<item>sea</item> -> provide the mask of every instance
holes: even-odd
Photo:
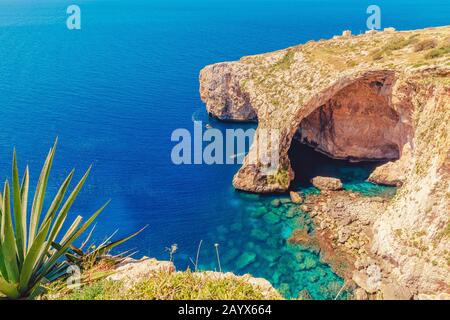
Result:
[[[321,261],[319,253],[287,242],[294,229],[305,228],[314,234],[314,226],[309,216],[287,201],[288,195],[257,195],[238,192],[232,186],[232,179],[240,165],[175,165],[170,155],[176,143],[170,139],[176,129],[193,130],[195,120],[221,130],[255,128],[255,124],[223,123],[209,117],[199,95],[199,71],[206,65],[285,48],[312,40],[327,39],[348,29],[357,34],[367,31],[368,7],[375,4],[380,8],[381,28],[388,27],[404,30],[449,24],[450,6],[448,0],[387,1],[341,0],[130,0],[0,0],[0,173],[2,179],[10,178],[13,147],[17,150],[21,173],[29,164],[32,186],[36,183],[47,152],[58,137],[58,145],[47,192],[46,205],[50,203],[59,185],[72,168],[76,169],[77,180],[93,164],[89,179],[74,205],[69,218],[81,215],[86,218],[110,198],[110,203],[98,219],[91,241],[98,244],[114,232],[117,239],[148,226],[141,234],[117,248],[115,252],[136,252],[133,257],[147,256],[165,260],[172,259],[178,269],[230,271],[240,275],[247,274],[266,278],[288,298],[296,298],[303,289],[314,299],[346,299],[347,292],[336,297],[345,282],[329,266]],[[292,188],[305,194],[319,192],[309,184],[309,177],[322,174],[341,178],[346,188],[371,197],[396,191],[365,182],[375,164],[332,160],[304,146],[299,146],[296,161],[301,167]],[[66,9],[75,4],[80,10],[80,29],[70,29],[66,24],[72,13]]]

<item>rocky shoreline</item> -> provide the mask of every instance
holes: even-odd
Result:
[[[372,228],[377,216],[385,210],[390,200],[388,196],[382,197],[367,197],[355,192],[340,190],[326,190],[318,194],[308,195],[301,208],[309,213],[314,222],[315,230],[313,234],[309,234],[303,230],[296,230],[289,241],[293,243],[309,247],[320,252],[323,262],[330,264],[334,271],[345,279],[348,287],[356,287],[354,294],[354,299],[410,299],[414,296],[407,288],[403,288],[390,277],[391,266],[371,252],[371,245],[373,236]]]
[[[366,196],[356,192],[344,190],[342,182],[337,178],[317,177],[311,181],[320,191],[320,193],[303,194],[291,191],[288,198],[282,198],[310,218],[314,227],[312,232],[303,221],[298,221],[307,229],[296,229],[287,241],[291,244],[299,245],[313,252],[319,253],[322,262],[330,265],[333,271],[346,281],[343,288],[350,294],[349,299],[362,300],[401,300],[420,299],[424,300],[437,299],[450,299],[450,295],[445,293],[431,294],[419,293],[415,287],[405,286],[399,283],[397,274],[393,272],[395,265],[379,256],[373,250],[373,228],[379,215],[383,214],[388,207],[394,196],[393,192],[387,192],[378,196]],[[108,280],[125,282],[125,287],[130,287],[141,280],[151,278],[157,273],[162,272],[173,273],[178,272],[172,262],[153,259],[145,257],[139,260],[128,258],[117,266]],[[255,278],[249,275],[238,276],[229,272],[225,273],[208,271],[193,274],[201,278],[214,279],[241,279],[258,289],[267,297],[277,295],[277,291],[270,282],[262,278]],[[298,293],[298,299],[312,299],[307,290],[303,290]],[[274,207],[281,205],[281,200],[276,199],[271,202]],[[246,264],[249,259],[241,257],[237,261],[244,260]],[[293,219],[306,219],[303,215]]]
[[[107,280],[114,281],[119,281],[124,284],[124,288],[129,288],[141,281],[150,279],[158,273],[165,273],[169,274],[184,271],[177,271],[172,261],[160,261],[154,258],[142,257],[140,260],[128,258],[115,267],[113,274],[107,277]],[[249,274],[238,276],[230,272],[224,273],[220,272],[207,271],[203,272],[193,272],[192,274],[202,280],[221,280],[226,279],[241,280],[251,285],[254,289],[259,291],[266,298],[281,297],[277,291],[266,279],[253,277]]]
[[[322,261],[330,265],[335,273],[345,279],[347,287],[352,288],[354,300],[374,300],[378,299],[393,300],[402,300],[419,299],[423,300],[438,299],[450,300],[450,294],[443,292],[436,294],[427,294],[419,293],[416,286],[407,287],[398,282],[398,275],[393,271],[396,266],[389,261],[377,255],[373,250],[373,228],[378,216],[385,212],[393,198],[393,194],[388,193],[382,196],[368,197],[355,192],[336,189],[332,191],[330,187],[338,185],[335,178],[319,177],[320,185],[322,189],[320,194],[307,195],[300,207],[303,211],[308,212],[315,226],[314,232],[310,234],[304,229],[295,230],[289,241],[294,244],[298,244],[316,251],[320,252]],[[324,181],[330,180],[328,184]]]
[[[268,175],[265,164],[248,160],[257,158],[262,153],[253,145],[232,183],[239,190],[259,193],[287,192],[295,176],[288,153],[294,138],[333,158],[355,160],[390,160],[374,171],[368,181],[399,187],[397,194],[390,200],[360,198],[342,191],[330,191],[329,198],[325,194],[307,199],[326,211],[312,210],[320,230],[317,235],[322,247],[347,252],[354,263],[351,277],[366,293],[384,298],[419,298],[447,297],[450,293],[450,71],[448,63],[450,56],[450,26],[398,32],[392,29],[353,36],[349,32],[329,40],[314,41],[274,52],[242,58],[238,61],[221,63],[205,67],[200,74],[200,92],[208,112],[221,120],[258,120],[258,130],[275,130],[281,134],[277,147],[279,165],[275,173]]]

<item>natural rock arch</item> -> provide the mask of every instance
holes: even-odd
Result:
[[[302,119],[294,136],[302,142],[333,158],[356,161],[365,160],[373,161],[386,160],[395,160],[399,158],[402,147],[406,141],[403,135],[404,129],[399,115],[391,106],[390,98],[392,93],[393,74],[389,73],[376,75],[369,75],[355,81],[339,91],[324,104],[317,108],[307,116]]]
[[[312,128],[321,128],[317,124],[331,122],[320,120],[320,107],[325,120],[330,118],[332,101],[342,105],[341,116],[351,103],[342,103],[348,98],[346,92],[357,91],[358,86],[380,89],[380,95],[387,97],[378,104],[384,106],[381,118],[386,125],[379,128],[369,125],[367,129],[375,129],[373,136],[384,136],[383,140],[360,143],[350,156],[368,157],[368,149],[378,152],[369,156],[375,158],[386,156],[399,159],[377,167],[370,177],[371,181],[401,186],[394,199],[378,212],[371,212],[374,216],[372,253],[383,260],[383,277],[391,287],[398,284],[414,291],[417,297],[428,294],[444,293],[449,294],[447,256],[450,238],[443,236],[448,228],[450,165],[450,98],[448,54],[450,26],[398,32],[386,31],[348,37],[336,37],[330,40],[314,41],[274,52],[243,58],[238,61],[205,67],[201,72],[201,95],[209,113],[220,119],[252,120],[253,111],[257,114],[258,124],[257,132],[263,129],[276,129],[280,131],[279,151],[280,167],[271,180],[264,172],[262,164],[250,162],[248,156],[232,182],[237,189],[261,193],[287,191],[294,174],[290,164],[289,149],[299,128],[314,146],[331,156],[348,157],[339,147],[343,144],[340,140],[332,140],[325,129],[309,134]],[[335,133],[342,137],[358,136],[342,129],[353,114],[347,114],[342,121],[333,122]],[[358,119],[364,119],[363,114],[371,110],[368,98],[356,114]],[[433,49],[424,49],[416,44],[430,43],[430,38],[438,45]],[[433,243],[415,248],[411,243]],[[253,146],[248,155],[253,157],[256,151]],[[373,101],[381,98],[375,95]]]
[[[272,180],[261,173],[260,165],[245,161],[241,169],[233,180],[235,187],[242,190],[256,192],[282,192],[288,189],[295,176],[290,164],[289,151],[293,139],[298,138],[304,143],[311,145],[317,150],[333,158],[355,161],[371,160],[376,161],[400,159],[404,145],[411,139],[412,129],[408,121],[404,120],[408,116],[407,112],[392,103],[392,93],[395,80],[395,72],[388,70],[372,71],[352,77],[346,77],[342,78],[326,89],[312,97],[307,103],[290,116],[289,125],[280,128],[281,137],[279,147],[280,169],[276,178]],[[255,152],[253,147],[249,153]]]
[[[334,159],[343,159],[353,161],[388,161],[400,159],[403,147],[408,141],[411,131],[409,124],[403,122],[401,114],[393,108],[391,99],[392,93],[392,87],[395,81],[395,73],[388,71],[381,71],[364,75],[360,78],[353,81],[338,91],[327,101],[312,111],[306,116],[301,115],[298,119],[301,119],[293,138]]]

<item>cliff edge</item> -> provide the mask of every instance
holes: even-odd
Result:
[[[242,58],[235,62],[226,62],[207,66],[200,72],[200,93],[210,115],[225,121],[258,121],[257,135],[262,129],[279,132],[279,141],[276,147],[279,157],[277,170],[268,174],[262,161],[252,161],[262,154],[252,146],[241,168],[232,181],[239,190],[262,193],[287,191],[295,175],[290,163],[289,152],[293,139],[298,139],[330,157],[354,161],[367,160],[384,160],[388,163],[376,169],[370,177],[371,181],[400,187],[394,199],[390,201],[384,212],[379,212],[374,222],[372,251],[392,266],[391,274],[395,275],[400,284],[408,287],[415,294],[450,293],[450,106],[450,26],[398,32],[391,29],[354,36],[348,34],[328,40],[312,41],[305,44],[274,52]],[[268,154],[273,150],[264,150]]]

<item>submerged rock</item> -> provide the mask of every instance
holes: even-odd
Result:
[[[283,243],[283,239],[282,239],[278,237],[269,237],[266,242],[269,247],[275,249],[275,250],[279,250],[280,247]]]
[[[303,290],[299,292],[298,297],[299,300],[313,300],[312,296],[311,295],[308,290],[304,289]]]
[[[290,244],[296,244],[300,245],[309,250],[317,252],[320,250],[320,245],[317,239],[309,234],[307,229],[296,229],[288,240]]]
[[[317,267],[317,262],[312,257],[308,256],[309,257],[306,257],[304,261],[305,269],[306,270],[308,270],[313,269]]]
[[[274,207],[279,207],[281,205],[281,201],[279,199],[275,199],[271,201],[271,205]]]
[[[221,225],[217,227],[217,230],[218,234],[224,235],[224,234],[228,233],[228,230],[226,226],[222,225]]]
[[[301,215],[301,212],[299,208],[297,207],[290,207],[286,214],[287,219],[288,218],[293,218],[298,216]]]
[[[308,277],[308,281],[312,283],[316,283],[319,279],[319,275],[318,275],[314,273],[312,275],[311,273]]]
[[[253,229],[251,232],[251,236],[257,239],[257,240],[264,241],[269,237],[269,233],[265,231],[258,228],[257,229]]]
[[[304,261],[304,256],[302,252],[296,252],[294,255],[297,261],[298,262],[300,263]]]
[[[239,258],[236,262],[236,265],[238,269],[242,269],[248,266],[253,263],[256,259],[256,254],[251,252],[244,252]]]
[[[240,251],[236,248],[232,248],[227,250],[223,256],[222,260],[224,264],[226,264],[236,259],[239,255]]]
[[[275,224],[280,222],[280,217],[277,215],[271,212],[270,212],[263,216],[264,221],[269,224]]]
[[[288,283],[281,283],[278,289],[280,293],[284,296],[289,296],[290,294],[290,287]]]
[[[252,210],[251,215],[251,216],[255,218],[259,218],[263,216],[268,213],[268,212],[267,208],[263,207],[259,207],[254,210]]]
[[[279,260],[281,256],[281,255],[279,252],[279,250],[263,250],[265,251],[261,252],[261,257],[265,260],[266,260],[270,263],[272,263]]]
[[[271,213],[272,213],[281,217],[282,216],[283,216],[286,210],[285,210],[284,206],[281,206],[277,208],[272,208]]]

